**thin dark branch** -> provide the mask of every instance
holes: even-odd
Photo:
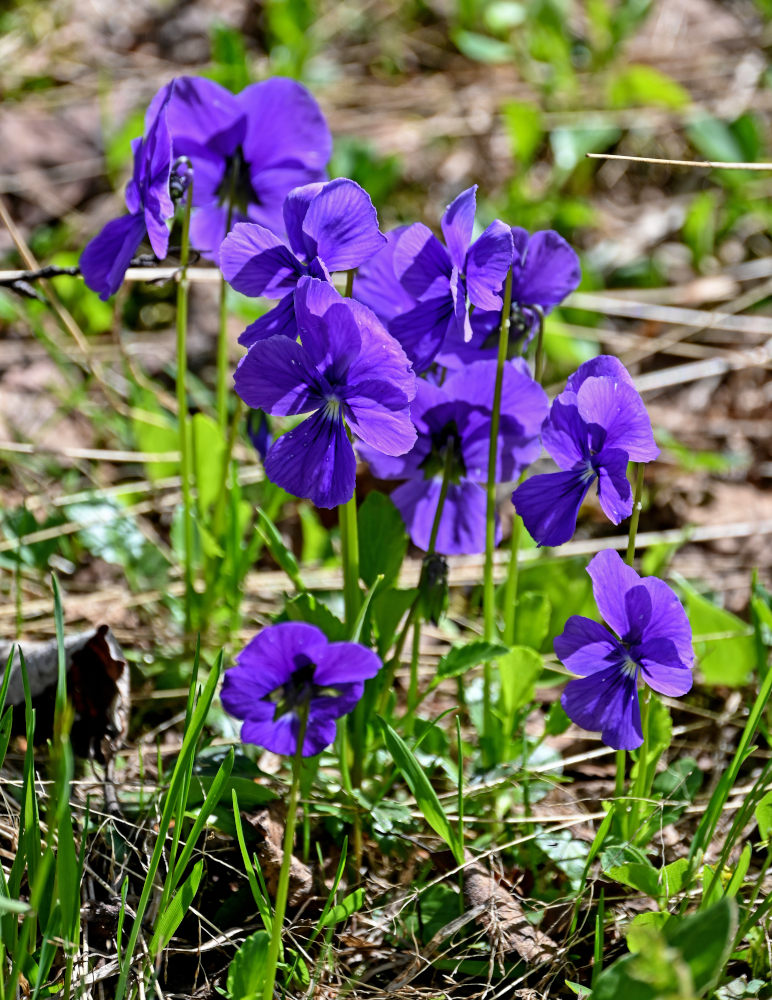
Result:
[[[13,272],[13,277],[0,278],[0,288],[7,288],[11,291],[23,297],[45,302],[44,296],[33,286],[32,282],[43,279],[57,278],[62,276],[75,277],[81,276],[81,270],[78,265],[64,266],[49,265],[35,270]],[[140,254],[131,260],[129,266],[133,268],[145,268],[156,267],[160,264],[158,260],[153,254]],[[179,252],[179,248],[169,247],[169,254],[172,255]],[[196,253],[194,260],[199,259]]]

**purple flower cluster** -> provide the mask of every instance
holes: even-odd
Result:
[[[226,281],[241,294],[277,303],[241,334],[246,350],[234,375],[236,393],[253,411],[250,433],[272,483],[321,507],[341,506],[355,495],[357,452],[378,478],[399,481],[391,496],[415,545],[445,555],[482,552],[486,541],[486,495],[492,427],[498,426],[493,480],[511,485],[546,448],[560,470],[527,478],[511,494],[515,508],[538,545],[557,546],[572,538],[582,502],[593,485],[604,513],[617,525],[633,511],[627,464],[651,462],[658,454],[646,408],[621,362],[605,355],[581,365],[551,405],[520,355],[497,361],[501,319],[510,320],[512,354],[522,354],[546,315],[577,287],[581,277],[577,254],[556,231],[529,232],[496,219],[483,229],[476,225],[476,185],[464,190],[449,204],[440,221],[442,239],[420,222],[382,234],[371,197],[351,179],[325,176],[332,149],[330,131],[314,98],[295,80],[272,78],[234,95],[208,79],[180,77],[159,90],[147,111],[144,136],[133,143],[134,170],[126,192],[127,215],[111,221],[83,252],[80,265],[87,284],[105,298],[115,293],[143,238],[160,260],[167,255],[176,200],[189,199],[191,245],[219,266]],[[556,653],[581,679],[569,683],[562,698],[567,715],[617,748],[635,748],[641,740],[637,677],[665,695],[684,694],[691,684],[692,656],[687,618],[675,595],[660,580],[643,580],[612,551],[599,553],[588,566],[598,607],[614,633],[594,621],[573,616],[555,642]],[[241,653],[222,690],[225,708],[244,721],[242,738],[280,753],[293,754],[304,726],[303,754],[317,754],[335,738],[335,720],[352,709],[381,662],[356,643],[331,643],[314,626],[288,623],[267,628]],[[348,271],[349,298],[340,295],[333,275]],[[494,419],[494,388],[500,375],[501,401]],[[291,420],[268,426],[266,414]]]
[[[554,642],[555,653],[570,671],[581,676],[567,685],[561,699],[566,714],[580,726],[591,731],[600,730],[604,743],[616,749],[635,749],[643,742],[637,684],[639,674],[652,690],[671,697],[681,696],[691,689],[694,657],[691,640],[691,630],[685,611],[674,593],[663,581],[653,578],[643,579],[612,550],[605,550],[595,555],[588,567],[597,607],[613,632],[596,621],[578,616],[569,617],[564,631]]]
[[[351,711],[362,696],[365,681],[378,673],[381,663],[376,654],[357,643],[345,642],[330,643],[317,627],[303,623],[288,622],[267,627],[260,632],[237,657],[237,665],[226,672],[221,697],[223,706],[232,716],[244,720],[240,734],[243,741],[256,744],[278,754],[295,755],[302,725],[304,727],[302,755],[306,757],[318,754],[335,740],[337,719]]]

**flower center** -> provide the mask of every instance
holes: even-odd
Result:
[[[285,682],[263,697],[263,701],[275,704],[274,722],[287,713],[297,714],[298,707],[307,706],[315,698],[327,696],[332,697],[339,696],[340,692],[336,688],[322,686],[315,683],[314,678],[316,664],[302,656],[297,656],[295,662],[300,664]]]
[[[340,419],[341,400],[332,394],[325,397],[325,404],[323,410],[323,414],[325,418],[332,421]]]
[[[230,207],[234,215],[239,214],[246,217],[249,205],[260,204],[260,199],[253,187],[248,166],[240,145],[232,155],[227,158],[226,165],[222,180],[216,192],[218,204],[226,208]]]
[[[440,478],[444,475],[448,451],[450,451],[450,460],[448,482],[457,485],[466,475],[466,468],[461,449],[461,437],[455,420],[450,420],[438,431],[431,435],[431,450],[419,466],[423,471],[425,479]]]
[[[620,667],[621,670],[624,675],[630,677],[636,677],[638,669],[638,664],[627,654]]]

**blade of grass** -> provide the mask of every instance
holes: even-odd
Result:
[[[155,884],[155,880],[160,864],[166,837],[184,784],[189,782],[194,760],[194,753],[213,699],[222,668],[222,652],[219,653],[193,712],[174,768],[159,824],[156,843],[152,854],[124,955],[120,957],[121,969],[115,993],[115,1000],[123,1000],[126,993],[128,978],[142,924]]]

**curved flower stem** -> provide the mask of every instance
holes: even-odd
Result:
[[[637,466],[633,505],[629,529],[628,543],[625,562],[632,567],[635,556],[635,545],[640,514],[645,464],[641,462]],[[638,752],[638,766],[634,794],[640,798],[646,792],[641,782],[645,781],[648,741],[649,690],[645,689],[642,700],[641,711],[643,742]],[[616,772],[615,793],[618,797],[623,793],[625,781],[626,752],[622,750],[616,753]],[[640,801],[633,801],[631,814],[625,813],[625,819],[628,823],[627,836],[632,836],[638,821]]]
[[[218,424],[224,437],[227,428],[228,376],[227,300],[227,284],[224,278],[221,274],[220,283],[218,339],[217,344],[217,360],[216,405]],[[227,200],[227,212],[226,235],[231,231],[233,218],[233,205],[235,181],[235,174],[232,173]]]
[[[495,591],[493,575],[494,566],[496,486],[496,476],[501,400],[504,370],[508,350],[512,286],[512,271],[510,267],[504,286],[503,307],[500,327],[496,375],[491,416],[489,453],[486,488],[486,542],[484,568],[484,637],[491,642],[496,635],[495,611]],[[487,662],[484,666],[484,692],[483,736],[486,741],[490,738],[491,720],[491,692],[493,665]]]
[[[189,256],[189,240],[191,209],[193,194],[193,179],[188,186],[183,219],[180,258],[180,268],[177,291],[176,328],[176,345],[177,357],[176,380],[180,459],[180,469],[183,503],[185,607],[185,626],[187,631],[191,629],[193,590],[193,527],[191,505],[191,479],[186,378],[187,372],[187,327],[189,282],[187,272]]]
[[[505,587],[503,640],[506,645],[513,645],[515,640],[515,633],[517,617],[517,608],[519,573],[519,548],[523,523],[522,518],[514,512],[510,538],[510,556]]]
[[[511,300],[512,273],[510,268],[504,287],[504,303],[500,328],[496,375],[490,425],[490,438],[486,490],[486,543],[484,569],[484,614],[485,638],[490,641],[495,637],[495,592],[493,576],[493,556],[495,545],[495,523],[496,475],[501,399],[504,368],[508,347]]]
[[[292,857],[303,756],[303,747],[308,718],[308,705],[300,716],[296,751],[293,759],[292,776],[283,843],[283,858],[278,881],[267,961],[267,972],[263,993],[263,1000],[273,1000],[279,954],[281,949],[281,940],[288,894],[290,870]]]

